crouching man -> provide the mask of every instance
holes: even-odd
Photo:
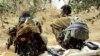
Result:
[[[8,48],[7,46],[8,50],[10,46],[11,45],[14,44],[15,48],[15,52],[18,54],[24,56],[22,55],[27,56],[33,56],[31,55],[35,56],[40,54],[47,50],[46,44],[47,42],[46,43],[47,38],[46,40],[42,35],[41,37],[42,30],[41,26],[42,28],[41,24],[36,18],[32,19],[31,18],[30,12],[25,11],[25,13],[24,11],[20,17],[19,16],[19,21],[16,27],[13,28],[15,29],[11,29],[10,33],[9,31],[10,34],[9,35],[11,36],[8,40],[10,39],[10,42],[7,43],[10,44],[9,47],[7,44]],[[12,36],[13,34],[15,36]],[[10,43],[11,41],[11,44]]]
[[[88,28],[86,23],[85,23],[79,18],[75,16],[73,16],[71,15],[72,9],[71,11],[71,6],[67,5],[66,5],[62,6],[61,10],[62,8],[61,15],[63,17],[67,17],[63,19],[63,18],[57,20],[53,23],[51,25],[53,32],[55,35],[57,41],[63,48],[68,49],[72,48],[73,49],[81,49],[83,47],[84,43],[89,37],[89,33]]]

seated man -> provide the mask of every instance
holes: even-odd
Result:
[[[34,51],[33,56],[38,56],[38,54],[40,54],[44,52],[46,49],[47,51],[46,46],[46,42],[47,44],[46,39],[45,41],[43,36],[41,36],[42,31],[41,24],[38,20],[39,19],[35,18],[31,19],[31,16],[29,12],[25,11],[26,12],[23,12],[19,19],[19,21],[17,25],[17,26],[10,30],[9,34],[11,37],[7,40],[9,40],[7,44],[7,48],[8,50],[11,44],[12,46],[13,42],[15,47],[15,52],[18,54],[23,56],[23,55],[27,56],[29,55],[25,55],[29,52],[30,52],[30,55],[28,56],[31,56],[32,52],[31,54],[31,50],[33,53]],[[25,54],[22,54],[23,53]]]
[[[7,47],[8,50],[9,48],[13,43],[13,41],[16,36],[16,32],[20,30],[21,26],[21,25],[25,23],[29,20],[33,21],[34,24],[34,21],[36,25],[39,29],[40,33],[42,33],[42,28],[41,24],[36,18],[32,19],[31,18],[30,12],[28,11],[24,11],[20,17],[19,16],[19,21],[17,25],[14,27],[10,29],[9,30],[8,34],[10,35],[10,38],[8,38]]]
[[[19,54],[20,56],[22,52],[23,53],[27,54],[29,51],[30,55],[33,54],[33,56],[40,54],[47,50],[46,48],[46,44],[44,40],[43,41],[43,37],[42,37],[39,29],[37,25],[34,21],[30,20],[29,20],[25,23],[21,24],[19,30],[17,31],[16,38],[14,40],[15,48],[15,52]],[[31,53],[31,51],[33,52],[35,53]],[[40,46],[41,46],[41,47],[40,48]],[[20,52],[20,50],[21,50],[21,51]],[[23,52],[23,50],[24,50],[24,51]]]
[[[67,17],[63,19],[63,18],[57,20],[53,23],[51,25],[53,32],[54,33],[59,44],[63,47],[67,49],[72,48],[82,49],[80,48],[83,46],[80,46],[82,44],[83,45],[84,41],[88,39],[90,37],[88,35],[89,31],[88,33],[88,28],[86,24],[83,22],[82,23],[82,19],[81,21],[78,17],[75,17],[69,14],[71,14],[71,7],[68,5],[64,5],[63,7],[62,5],[62,9],[61,7],[62,11],[61,13],[62,17],[68,16]],[[79,48],[78,46],[79,45]]]

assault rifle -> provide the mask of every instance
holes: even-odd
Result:
[[[96,50],[100,48],[98,45],[91,42],[87,42],[83,43],[86,44],[84,45],[91,49],[94,50]]]

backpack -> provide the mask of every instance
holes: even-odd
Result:
[[[84,23],[77,22],[71,25],[67,28],[64,30],[66,31],[65,35],[65,39],[64,39],[65,41],[68,36],[70,40],[70,37],[77,39],[83,40],[87,40],[89,37],[89,33],[87,25]]]
[[[71,21],[70,25],[59,34],[59,39],[63,41],[67,41],[72,38],[79,39],[80,40],[84,40],[84,41],[88,39],[89,37],[89,32],[87,24],[77,19],[76,18],[76,17],[72,18],[71,17]]]

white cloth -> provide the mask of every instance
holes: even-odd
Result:
[[[82,48],[82,50],[74,49],[69,49],[65,51],[63,55],[59,55],[62,56],[91,56],[95,55],[93,56],[99,55],[100,56],[100,49],[94,50],[89,49],[86,45],[85,47]],[[50,46],[47,48],[52,48],[56,50],[59,49],[57,50],[62,49],[59,45],[55,45],[57,46]],[[44,52],[46,53],[39,55],[42,56],[54,56],[52,55],[47,52]],[[100,48],[100,43],[95,42],[91,42],[95,44],[97,44]]]

